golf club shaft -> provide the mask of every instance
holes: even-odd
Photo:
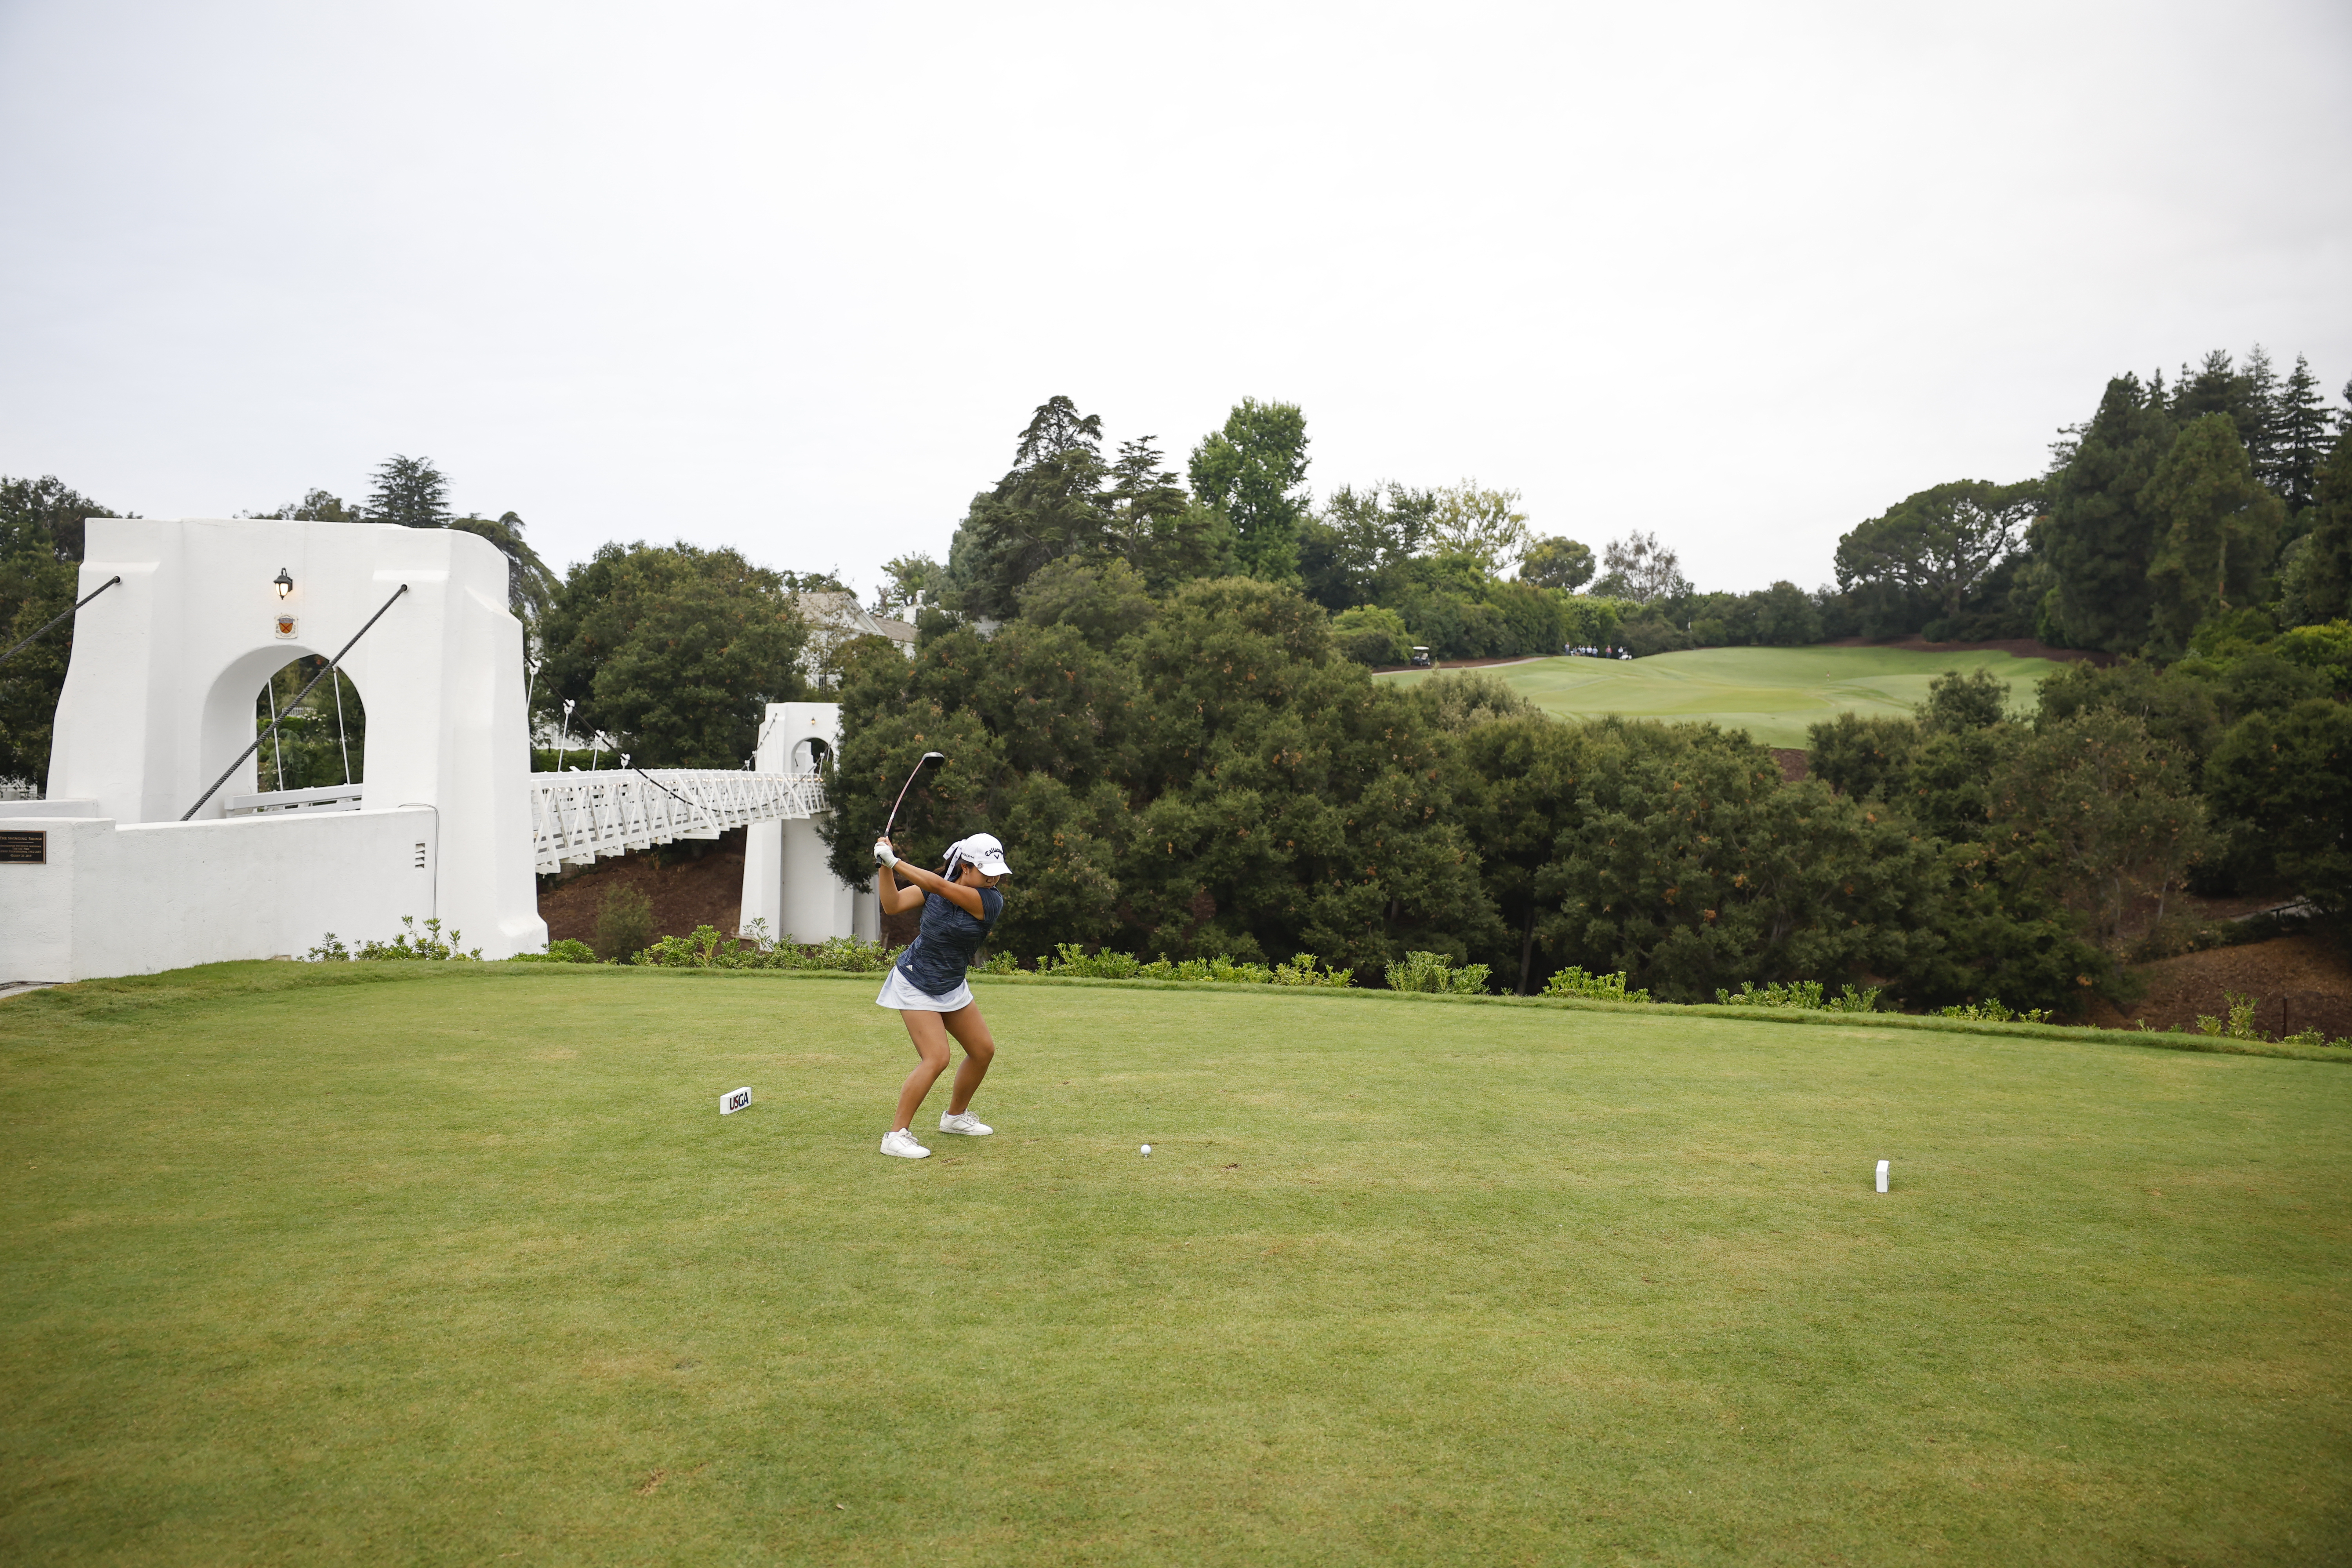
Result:
[[[905,783],[889,814],[882,837],[887,839],[895,824],[896,812],[903,803],[906,795],[924,768],[930,763],[932,754],[927,753],[923,759],[919,760]]]

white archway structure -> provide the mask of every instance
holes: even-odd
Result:
[[[0,977],[67,980],[303,952],[331,930],[349,939],[388,937],[404,917],[438,918],[493,959],[545,946],[533,876],[530,777],[520,626],[507,610],[508,563],[492,545],[462,531],[262,520],[126,520],[89,519],[80,594],[119,574],[122,582],[82,608],[57,719],[47,801],[0,804]],[[232,800],[257,793],[258,762],[249,756],[185,823],[180,819],[253,740],[255,699],[270,674],[302,655],[332,656],[397,593],[398,597],[342,661],[367,710],[367,755],[356,808],[227,815]]]
[[[879,904],[870,887],[845,887],[830,870],[817,814],[754,822],[747,832],[740,924],[748,933],[759,921],[772,940],[809,943],[849,934],[874,941],[879,934]],[[824,757],[838,750],[841,726],[839,704],[819,702],[768,703],[759,739],[754,765],[763,776],[811,777],[820,773]]]

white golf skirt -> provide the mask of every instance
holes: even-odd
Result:
[[[950,994],[936,996],[918,990],[895,965],[890,971],[876,1002],[878,1006],[900,1011],[916,1010],[943,1013],[958,1011],[973,1004],[974,999],[967,981],[961,983]]]

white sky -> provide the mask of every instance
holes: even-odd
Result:
[[[615,538],[730,542],[772,566],[837,569],[869,592],[887,557],[944,549],[971,494],[1000,476],[1033,405],[1065,392],[1120,437],[1156,433],[1176,461],[1244,394],[1299,402],[1308,416],[1314,489],[1385,479],[1517,487],[1538,528],[1588,541],[1654,527],[1706,588],[1826,581],[1838,533],[1930,483],[2037,473],[2057,425],[2086,417],[2106,376],[2263,342],[2285,366],[2302,351],[2335,395],[2352,363],[2352,6],[2336,0],[1987,4],[920,5],[0,3],[0,474],[55,474],[107,505],[158,517],[273,507],[319,485],[355,500],[391,452],[432,457],[462,510],[518,510],[555,563]]]

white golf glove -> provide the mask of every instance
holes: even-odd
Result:
[[[899,860],[887,840],[877,839],[874,846],[874,853],[877,865],[886,868],[895,868]]]

